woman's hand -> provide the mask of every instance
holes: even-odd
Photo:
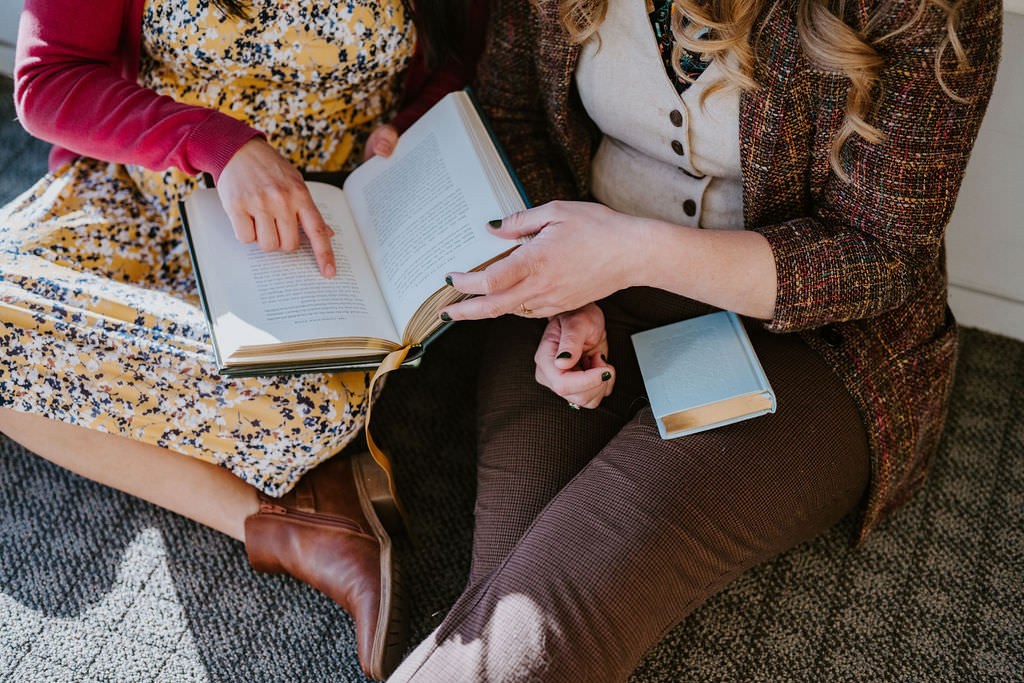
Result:
[[[293,251],[300,246],[300,228],[310,241],[320,272],[326,278],[335,276],[335,261],[330,239],[334,231],[325,223],[297,169],[261,138],[255,137],[244,144],[231,158],[218,179],[218,189],[223,206],[232,224],[237,239],[244,243],[257,242],[264,251],[284,250]]]
[[[581,308],[552,317],[549,321],[535,355],[536,370],[535,375],[537,381],[568,401],[571,406],[579,408],[596,408],[604,397],[610,394],[614,385],[615,372],[613,367],[607,360],[608,348],[603,311],[595,304],[589,303]]]
[[[643,247],[642,219],[619,213],[597,203],[556,201],[509,216],[502,221],[493,221],[490,228],[494,234],[510,239],[533,234],[534,238],[506,257],[480,272],[450,274],[451,284],[462,293],[483,295],[448,306],[443,313],[455,320],[495,317],[508,313],[533,317],[548,317],[576,309],[605,297],[618,290],[642,282],[640,258]]]
[[[399,135],[397,129],[393,126],[389,124],[384,124],[375,129],[368,138],[364,151],[364,160],[367,160],[374,156],[389,157],[393,151],[398,140]]]

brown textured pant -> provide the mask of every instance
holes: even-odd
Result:
[[[615,390],[596,410],[571,410],[563,399],[535,382],[533,356],[545,322],[508,317],[494,322],[479,387],[479,464],[473,560],[468,586],[439,628],[408,657],[390,681],[620,681],[626,679],[646,650],[684,617],[741,572],[827,529],[860,502],[868,481],[869,457],[865,432],[855,404],[831,369],[796,335],[770,335],[754,324],[747,328],[777,398],[777,413],[676,439],[661,440],[653,420],[629,338],[633,332],[711,311],[703,305],[655,290],[633,288],[603,301],[610,346],[609,360],[617,370]]]

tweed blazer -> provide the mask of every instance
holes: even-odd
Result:
[[[871,121],[886,137],[876,145],[856,136],[844,144],[839,157],[850,181],[841,180],[828,165],[830,144],[843,118],[849,82],[840,74],[816,68],[803,51],[797,31],[795,0],[782,0],[758,21],[755,79],[761,88],[740,95],[740,134],[745,228],[763,233],[773,250],[778,282],[776,305],[767,329],[780,333],[798,333],[835,369],[861,410],[872,454],[871,477],[858,538],[862,538],[889,512],[904,503],[923,482],[945,421],[956,356],[957,329],[946,303],[944,233],[994,81],[1001,43],[1001,0],[965,0],[957,34],[968,56],[968,66],[959,67],[950,48],[941,63],[944,81],[960,99],[947,96],[935,76],[935,54],[947,32],[940,12],[930,3],[915,20],[919,0],[849,0],[844,21],[861,31],[877,6],[888,3],[886,17],[865,30],[869,38],[881,38],[913,18],[912,26],[876,44],[884,60]],[[591,155],[600,136],[581,104],[572,81],[580,46],[571,44],[558,19],[557,0],[492,0],[487,47],[477,72],[477,94],[532,202],[587,198]]]

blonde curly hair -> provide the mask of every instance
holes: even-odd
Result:
[[[879,73],[886,61],[875,46],[905,31],[918,22],[929,6],[937,8],[945,17],[946,33],[938,47],[935,60],[935,75],[943,89],[951,99],[963,102],[943,81],[941,63],[947,50],[952,49],[961,68],[967,66],[967,54],[957,36],[960,9],[967,0],[920,0],[915,12],[904,24],[882,35],[876,36],[878,26],[889,14],[898,0],[883,0],[861,29],[855,29],[841,19],[846,13],[847,0],[795,0],[797,30],[806,56],[816,68],[842,73],[850,82],[843,121],[832,142],[829,161],[836,174],[846,182],[849,178],[839,163],[839,152],[845,142],[855,134],[872,144],[884,141],[883,133],[867,121],[875,100],[874,92],[879,84]],[[723,69],[729,86],[753,91],[760,86],[753,78],[757,41],[755,26],[759,18],[777,10],[781,0],[673,0],[672,27],[674,38],[673,63],[680,77],[689,80],[679,67],[679,56],[684,49],[711,56]],[[559,17],[573,42],[581,43],[596,31],[605,18],[608,0],[558,0]],[[704,98],[726,85],[717,84],[705,91]],[[735,59],[731,62],[723,58],[728,55]]]

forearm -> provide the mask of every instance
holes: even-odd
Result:
[[[774,257],[765,237],[753,232],[692,229],[623,214],[598,203],[555,201],[494,221],[488,229],[508,240],[533,234],[533,238],[507,256],[481,271],[450,274],[452,285],[462,293],[483,295],[446,307],[444,313],[452,319],[474,319],[516,312],[544,318],[574,310],[631,286],[648,286],[663,289],[748,316],[771,318],[776,293]]]
[[[70,0],[27,0],[21,17],[15,67],[15,102],[20,122],[31,134],[83,155],[114,162],[136,164],[159,170],[174,166],[193,174],[205,170],[217,176],[236,150],[259,132],[234,118],[206,108],[179,103],[138,85],[125,65],[126,55],[119,50],[128,37],[124,34],[124,17],[129,8],[126,2],[107,0],[92,9],[93,16],[86,26],[77,18],[81,8]]]
[[[259,133],[242,122],[201,107],[182,105],[109,74],[101,68],[86,68],[56,70],[41,77],[38,84],[47,91],[39,96],[22,95],[34,85],[27,77],[19,82],[18,113],[23,126],[36,137],[58,144],[80,154],[108,161],[136,164],[158,170],[175,166],[189,173],[210,172],[216,177],[240,146]],[[97,102],[111,102],[110,106],[98,106]]]
[[[771,319],[773,312],[777,289],[775,261],[768,241],[758,232],[739,230],[708,230],[683,227],[656,220],[635,219],[635,239],[626,240],[635,265],[628,285],[644,285],[662,289],[744,315],[761,319]]]

